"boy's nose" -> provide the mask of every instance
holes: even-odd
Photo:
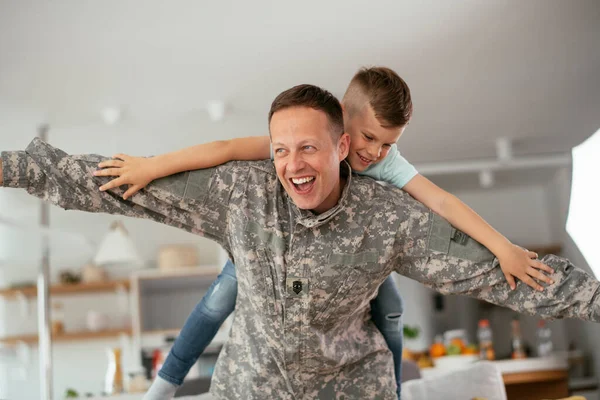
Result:
[[[381,153],[381,147],[377,146],[372,146],[368,148],[367,151],[369,155],[373,160],[378,159]]]

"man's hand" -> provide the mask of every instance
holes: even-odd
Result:
[[[540,291],[544,288],[533,279],[550,284],[555,283],[552,279],[540,271],[540,269],[550,274],[554,273],[553,269],[537,260],[538,256],[535,252],[525,250],[511,243],[502,254],[498,258],[502,270],[512,290],[516,288],[515,277],[522,281],[536,290]]]
[[[98,167],[103,169],[94,172],[94,176],[118,176],[106,184],[100,187],[101,192],[123,185],[131,185],[123,195],[123,199],[127,199],[149,184],[153,180],[156,178],[156,172],[155,163],[152,158],[136,157],[130,156],[123,154],[116,154],[112,160],[108,160],[98,163]]]

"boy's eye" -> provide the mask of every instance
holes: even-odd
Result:
[[[365,134],[363,134],[366,140],[368,141],[372,141],[373,139],[372,137]]]
[[[388,144],[385,144],[381,147],[388,148],[388,149],[391,148],[392,145]]]

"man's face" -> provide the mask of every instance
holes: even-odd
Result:
[[[333,139],[329,122],[325,113],[306,107],[291,107],[276,112],[272,117],[270,124],[271,139],[274,153],[274,162],[278,177],[286,191],[296,205],[301,209],[312,210],[317,213],[325,212],[336,205],[341,194],[340,171],[340,162],[347,156],[349,145],[349,136],[345,133],[337,140]]]
[[[383,127],[377,119],[371,106],[368,104],[360,111],[350,117],[345,112],[344,119],[345,129],[351,138],[349,154],[347,160],[354,171],[363,171],[368,167],[383,160],[387,155],[392,145],[397,142],[406,127],[394,128]]]

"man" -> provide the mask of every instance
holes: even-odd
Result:
[[[369,301],[375,296],[378,285],[394,270],[443,293],[464,294],[546,318],[574,317],[596,321],[600,320],[599,282],[556,255],[545,257],[543,262],[554,269],[554,283],[539,293],[522,284],[511,291],[492,253],[451,226],[399,189],[383,186],[370,179],[351,175],[347,164],[341,162],[348,153],[348,136],[343,133],[342,111],[338,101],[329,93],[311,85],[302,85],[281,93],[274,101],[268,118],[275,161],[233,162],[214,168],[189,172],[157,181],[130,201],[121,200],[122,190],[97,191],[105,179],[91,176],[102,156],[70,156],[36,139],[24,152],[2,152],[3,186],[25,188],[29,193],[66,208],[147,218],[201,234],[218,242],[226,249],[238,268],[238,292],[236,314],[229,341],[220,354],[210,392],[218,399],[314,399],[396,399],[392,360],[384,341],[367,316]]]

